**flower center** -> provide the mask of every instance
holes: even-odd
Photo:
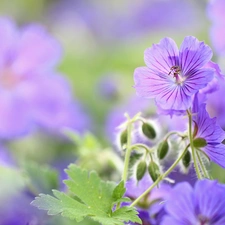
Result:
[[[15,87],[19,82],[21,78],[17,76],[16,75],[11,69],[7,68],[6,68],[1,71],[0,72],[0,86],[7,89],[11,89]]]
[[[169,71],[168,75],[172,74],[173,76],[174,79],[175,77],[175,83],[179,85],[182,85],[185,80],[186,79],[182,76],[180,67],[178,66],[172,66],[170,69],[170,73]]]
[[[198,225],[210,225],[209,221],[210,223],[209,219],[202,215],[199,215],[198,218],[199,219],[198,223],[199,221]]]

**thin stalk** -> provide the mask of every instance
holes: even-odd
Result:
[[[187,151],[190,146],[191,145],[187,145],[184,151],[183,152],[171,166],[165,173],[160,176],[159,177],[151,186],[136,199],[130,206],[131,207],[135,206],[138,202],[148,194],[154,187],[158,185],[160,181],[161,181],[171,173],[169,172],[173,172],[172,171],[182,159],[185,155]]]
[[[129,162],[132,149],[131,146],[131,135],[132,123],[129,116],[127,115],[128,120],[127,127],[127,142],[126,151],[124,164],[124,168],[122,176],[122,181],[123,179],[124,183],[126,183],[128,174]]]
[[[194,165],[194,166],[198,179],[201,179],[202,178],[200,173],[196,158],[194,146],[193,142],[192,129],[192,117],[191,113],[187,110],[188,117],[189,121],[189,125],[188,129],[189,133],[189,137],[190,143],[192,154]]]
[[[206,169],[204,164],[203,163],[198,151],[196,151],[196,153],[198,160],[200,164],[201,169],[204,175],[204,177],[210,179],[209,175]]]

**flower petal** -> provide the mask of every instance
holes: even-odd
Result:
[[[162,221],[161,224],[162,225],[186,225],[188,224],[184,222],[186,221],[179,221],[173,218],[168,216],[164,216]]]
[[[176,43],[170,38],[165,38],[161,40],[159,44],[155,44],[150,48],[146,49],[144,55],[144,59],[146,64],[151,70],[167,74],[170,72],[172,66],[178,66],[179,62],[178,63],[178,58],[179,52]]]
[[[193,199],[193,190],[191,186],[187,182],[183,182],[176,185],[172,191],[169,199],[166,203],[165,208],[168,214],[176,221],[176,220],[180,222],[180,224],[196,224],[195,209],[195,205]]]
[[[21,36],[17,48],[17,56],[13,64],[13,68],[16,72],[20,74],[29,73],[33,70],[38,71],[43,70],[50,69],[55,66],[59,59],[61,54],[60,44],[48,34],[44,27],[37,25],[30,25],[21,32]]]
[[[15,39],[16,41],[18,37],[16,36],[18,35],[15,24],[10,20],[6,18],[0,18],[0,35],[1,39],[0,44],[0,67],[4,66],[5,64],[9,63],[9,62],[13,56],[14,52],[12,50],[14,46],[15,42]]]
[[[199,69],[209,62],[212,56],[212,51],[210,47],[202,42],[198,41],[195,37],[191,36],[187,36],[189,37],[185,37],[185,38],[181,45],[180,50],[179,58],[180,62],[180,66],[184,76],[188,76],[195,71]]]
[[[161,92],[162,88],[169,88],[171,85],[170,77],[168,75],[160,74],[155,73],[152,71],[147,67],[138,67],[134,72],[134,78],[135,84],[134,88],[136,89],[138,95],[143,96],[141,97],[153,98],[155,97]]]
[[[207,154],[210,159],[211,160],[222,167],[225,168],[225,145],[223,144],[216,144],[218,145],[212,144],[208,144],[207,146],[203,148],[204,152]]]
[[[196,71],[188,76],[184,83],[183,88],[186,95],[191,96],[197,92],[201,89],[207,86],[207,85],[213,78],[214,72],[216,72],[212,69],[201,69],[197,71]]]
[[[197,214],[204,215],[205,217],[210,219],[210,224],[217,224],[218,220],[220,220],[220,218],[224,217],[225,211],[225,200],[220,201],[221,196],[225,196],[225,189],[224,185],[220,185],[217,181],[205,180],[201,180],[196,183],[194,191],[195,193],[195,198],[197,201],[198,208],[197,209]]]

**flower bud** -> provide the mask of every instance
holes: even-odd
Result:
[[[194,147],[198,148],[205,147],[207,144],[206,140],[203,138],[197,138],[193,140],[193,143]]]
[[[145,161],[140,161],[137,166],[136,175],[137,180],[140,181],[143,177],[146,171],[147,166]]]
[[[142,131],[145,136],[150,139],[152,139],[156,138],[156,132],[152,125],[148,123],[143,123],[142,127]]]
[[[182,159],[182,163],[185,168],[188,168],[190,166],[191,158],[191,154],[188,150]]]
[[[160,160],[164,158],[166,155],[169,149],[169,145],[167,140],[165,140],[161,142],[158,147],[157,151],[157,155]]]
[[[156,181],[160,175],[160,173],[159,166],[153,161],[151,161],[148,167],[148,172],[154,183]]]
[[[123,131],[120,136],[120,143],[122,148],[124,148],[125,145],[126,147],[127,141],[127,129]]]

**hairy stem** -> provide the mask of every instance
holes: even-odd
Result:
[[[196,157],[194,146],[193,142],[192,127],[192,114],[187,110],[188,117],[189,121],[189,125],[188,129],[189,133],[189,137],[191,149],[193,159],[194,165],[194,166],[198,179],[201,179],[202,177],[200,172],[199,169]]]
[[[154,187],[158,185],[160,181],[161,181],[170,174],[177,165],[182,159],[186,153],[190,145],[187,145],[185,149],[182,153],[177,159],[165,173],[158,177],[158,179],[144,192],[129,206],[131,207],[135,206],[138,202],[148,194]]]

